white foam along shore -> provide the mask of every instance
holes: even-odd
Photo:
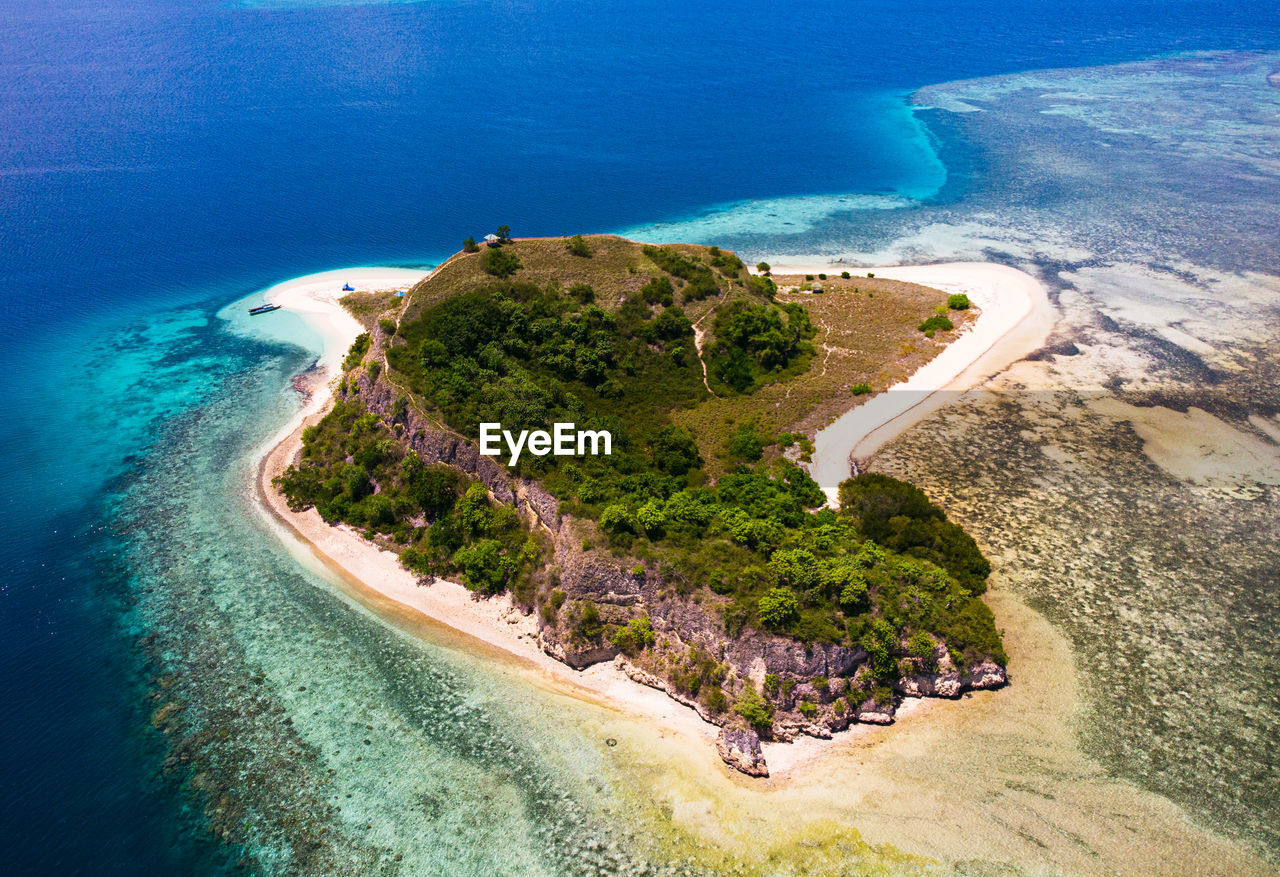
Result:
[[[949,294],[965,293],[980,316],[935,357],[906,379],[849,411],[816,433],[810,471],[834,507],[837,501],[837,486],[851,475],[851,462],[866,461],[877,449],[947,403],[1042,347],[1053,325],[1054,314],[1043,283],[1021,270],[997,264],[956,262],[929,265],[859,268],[857,273],[931,286]],[[771,268],[774,275],[830,273],[845,267],[828,263],[795,263],[781,260]]]
[[[318,563],[339,578],[347,592],[361,603],[381,613],[411,617],[445,637],[461,634],[473,645],[514,658],[550,687],[655,723],[702,747],[708,747],[718,731],[692,710],[624,675],[613,663],[598,664],[579,672],[545,654],[536,641],[536,620],[521,613],[507,596],[478,601],[461,585],[440,579],[423,588],[415,575],[401,567],[395,554],[382,550],[349,527],[328,525],[313,508],[300,513],[291,511],[271,482],[297,456],[303,427],[320,419],[332,395],[328,385],[353,339],[364,329],[339,303],[346,282],[358,290],[404,288],[425,276],[423,272],[370,268],[327,272],[299,278],[267,289],[265,299],[303,315],[324,340],[319,386],[303,411],[264,448],[257,486],[265,513],[304,563]],[[792,743],[764,743],[765,754],[775,780],[808,768],[830,747],[821,741],[804,737]],[[878,269],[877,277],[901,270],[912,275],[900,278],[943,288],[957,281],[949,266],[930,266],[937,274],[921,269]],[[990,311],[995,311],[999,298],[987,296],[979,270],[956,272],[967,279],[959,283]],[[857,725],[835,736],[840,739],[870,733],[872,726]],[[987,348],[997,339],[995,321],[989,321]],[[913,711],[914,699],[899,709],[900,721]],[[1010,269],[988,266],[1024,278],[1039,288],[1033,279]],[[814,270],[799,266],[794,273]],[[959,266],[978,270],[987,266]]]

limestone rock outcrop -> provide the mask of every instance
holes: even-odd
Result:
[[[723,727],[717,739],[717,752],[724,762],[740,772],[755,777],[766,777],[770,774],[761,749],[759,736],[754,730]]]

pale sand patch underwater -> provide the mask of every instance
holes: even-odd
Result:
[[[1172,476],[1198,485],[1245,491],[1260,485],[1280,485],[1280,445],[1275,434],[1269,434],[1267,421],[1257,415],[1250,421],[1268,436],[1269,440],[1239,430],[1203,409],[1192,407],[1183,412],[1157,405],[1138,407],[1109,396],[1089,401],[1090,410],[1120,421],[1127,421],[1142,441],[1144,453],[1159,467]]]
[[[635,795],[657,809],[687,841],[681,853],[715,862],[707,847],[719,848],[767,872],[838,873],[878,859],[893,869],[919,864],[888,849],[867,850],[865,843],[890,845],[908,854],[955,865],[977,861],[1007,865],[1031,872],[1113,873],[1118,872],[1268,873],[1268,869],[1237,846],[1193,825],[1182,810],[1165,799],[1109,777],[1078,748],[1070,722],[1078,701],[1071,653],[1064,639],[1040,616],[1011,594],[997,571],[988,599],[1005,631],[1014,684],[998,692],[977,692],[961,701],[922,701],[891,728],[864,727],[820,747],[821,759],[799,747],[787,773],[761,782],[731,773],[716,757],[705,725],[659,693],[634,686],[656,699],[646,705],[626,701],[596,674],[577,674],[555,661],[552,669],[532,655],[519,662],[528,681],[598,706],[600,734],[617,740],[618,769],[633,779]],[[478,643],[422,621],[424,612],[489,643],[494,658],[510,660],[513,641],[540,655],[528,637],[513,638],[493,604],[476,604],[458,585],[418,588],[392,558],[350,533],[325,525],[312,510],[317,540],[334,540],[321,550],[337,561],[350,550],[356,566],[376,560],[378,575],[363,588],[350,576],[340,582],[368,607],[402,624],[414,599],[434,601],[414,607],[421,635],[434,642],[475,650]],[[290,457],[298,433],[262,465],[260,486]],[[660,700],[671,714],[667,722],[654,712]],[[389,580],[413,592],[382,591]],[[500,651],[486,633],[498,631]]]

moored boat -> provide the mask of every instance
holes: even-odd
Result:
[[[257,315],[269,312],[280,308],[280,306],[275,304],[266,304],[258,306],[249,309],[249,315]]]

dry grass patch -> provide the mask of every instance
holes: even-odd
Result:
[[[595,291],[597,305],[606,310],[616,310],[627,295],[638,290],[653,277],[667,275],[643,253],[643,244],[611,235],[582,235],[593,254],[589,257],[574,256],[567,251],[566,238],[517,238],[500,248],[519,259],[521,267],[509,279],[514,282],[528,282],[543,286],[555,280],[565,289],[580,283],[590,285]],[[404,312],[405,322],[411,322],[426,309],[443,300],[497,280],[485,272],[482,259],[489,248],[482,246],[478,253],[457,253],[440,266],[433,275],[416,285],[406,297],[409,303]],[[699,302],[682,303],[677,282],[676,302],[695,322],[720,300],[714,296]],[[709,247],[695,245],[674,244],[665,246],[710,265]],[[715,272],[722,296],[731,289],[742,289],[743,278],[736,281]]]
[[[813,284],[802,275],[775,275],[778,304],[794,302],[806,307],[818,331],[812,342],[815,351],[807,372],[761,387],[749,395],[709,396],[692,407],[670,411],[670,420],[693,430],[710,475],[724,469],[723,444],[736,425],[755,418],[769,434],[786,431],[810,435],[870,395],[855,396],[850,388],[865,382],[875,394],[906,378],[942,350],[962,327],[976,317],[976,310],[946,312],[956,328],[929,338],[916,327],[948,302],[946,292],[903,281],[860,277],[823,279],[821,295],[803,291]],[[582,282],[594,288],[596,305],[612,312],[653,277],[669,276],[645,254],[643,244],[615,236],[584,235],[591,257],[571,255],[565,238],[517,238],[501,248],[518,259],[521,267],[508,280],[544,286],[554,282],[566,289]],[[479,253],[457,253],[406,295],[400,322],[407,324],[441,301],[498,280],[485,272],[482,259],[489,248],[482,247]],[[719,293],[699,301],[683,302],[677,278],[675,301],[700,330],[705,330],[704,350],[716,342],[711,332],[716,310],[737,299],[759,302],[746,288],[747,272],[736,278],[713,271]],[[343,301],[368,326],[384,316],[394,316],[397,301],[387,293],[359,293]],[[669,243],[663,246],[711,266],[711,247]]]
[[[394,319],[405,299],[396,297],[394,289],[389,291],[369,292],[362,291],[350,293],[340,299],[341,305],[349,312],[370,332],[383,317]]]
[[[947,312],[956,329],[928,338],[916,327],[947,301],[947,294],[931,287],[890,279],[836,278],[820,281],[826,291],[821,294],[787,290],[806,284],[803,275],[773,277],[779,286],[778,303],[796,302],[805,306],[819,333],[811,340],[816,350],[808,372],[788,381],[767,385],[750,395],[708,399],[696,407],[671,413],[674,421],[695,430],[704,459],[722,461],[724,439],[734,424],[754,417],[772,434],[784,431],[811,434],[855,405],[870,399],[869,395],[854,397],[851,387],[866,382],[876,394],[909,376],[941,351],[964,325],[976,318],[975,309]]]

